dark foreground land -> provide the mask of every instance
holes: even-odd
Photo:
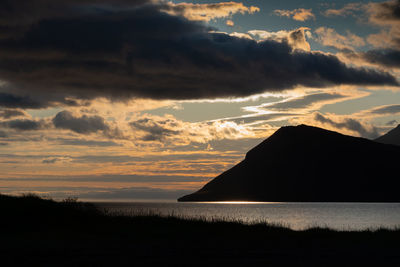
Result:
[[[170,217],[150,216],[126,216],[108,215],[96,209],[93,205],[69,200],[61,202],[41,199],[35,196],[15,197],[0,195],[0,233],[1,237],[0,254],[1,266],[186,266],[344,266],[400,266],[400,230],[385,230],[354,232],[342,232],[317,228],[304,231],[294,231],[286,228],[263,224],[251,225],[223,222],[208,222]]]

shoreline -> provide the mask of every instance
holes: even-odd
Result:
[[[202,266],[278,266],[293,265],[316,266],[335,266],[352,263],[355,265],[400,266],[400,229],[391,230],[385,229],[358,231],[339,231],[323,228],[315,228],[299,231],[292,230],[284,227],[265,224],[246,225],[236,222],[228,222],[218,221],[210,222],[172,217],[148,216],[138,216],[134,217],[103,214],[91,204],[70,200],[58,202],[41,199],[35,196],[15,197],[0,195],[0,205],[3,216],[0,225],[2,240],[0,247],[0,255],[6,266],[26,265],[55,266]]]

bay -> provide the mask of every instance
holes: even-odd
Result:
[[[192,202],[181,203],[161,202],[102,202],[94,204],[112,214],[137,215],[155,214],[163,216],[174,216],[186,218],[195,218],[210,221],[214,220],[233,221],[238,221],[249,224],[263,222],[280,225],[296,230],[302,230],[314,227],[326,227],[338,230],[359,230],[385,228],[392,229],[400,227],[400,203],[285,203],[279,203],[255,202],[245,203],[241,202],[235,203],[211,202],[194,203]]]

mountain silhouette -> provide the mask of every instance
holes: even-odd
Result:
[[[400,154],[400,147],[393,145],[382,144],[367,139],[343,135],[332,131],[304,125],[282,127],[271,136],[248,152],[244,160],[212,180],[197,192],[181,197],[177,201],[252,201],[295,202],[299,201],[308,202],[400,202],[398,158]]]
[[[385,134],[380,137],[378,137],[375,141],[380,143],[397,145],[400,146],[400,123],[397,127],[391,130]]]

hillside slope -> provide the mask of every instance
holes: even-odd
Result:
[[[400,202],[398,166],[398,157],[400,153],[400,147],[378,143],[367,139],[348,136],[319,128],[304,125],[282,127],[271,136],[248,152],[244,160],[232,168],[215,178],[198,191],[192,194],[182,197],[177,201],[291,201],[340,202],[344,201],[355,202]]]

